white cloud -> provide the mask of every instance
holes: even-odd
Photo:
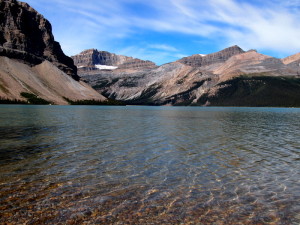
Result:
[[[155,62],[159,65],[165,63],[171,62],[187,56],[187,55],[179,53],[177,49],[172,47],[173,46],[165,46],[165,47],[169,47],[173,50],[171,51],[167,48],[166,49],[160,48],[152,48],[153,45],[145,45],[141,46],[140,46],[134,45],[136,46],[129,46],[117,52],[117,54],[130,56],[144,60],[149,60]],[[158,46],[163,46],[165,45],[158,44],[153,46],[155,46],[160,47]]]
[[[224,47],[234,44],[238,44],[247,49],[254,48],[266,50],[270,50],[288,53],[293,53],[295,50],[300,51],[300,31],[298,28],[299,14],[292,11],[285,7],[288,3],[279,5],[270,3],[264,7],[244,2],[240,2],[233,0],[211,0],[204,5],[203,3],[195,4],[195,1],[187,0],[173,0],[174,7],[182,13],[178,17],[180,21],[179,26],[174,23],[173,28],[170,21],[163,20],[167,27],[171,30],[186,33],[192,33],[203,37],[210,38],[213,36],[218,37],[223,43]],[[299,5],[300,1],[289,1],[289,6],[298,4]],[[189,26],[185,26],[191,19],[192,21]],[[187,28],[182,29],[183,25]],[[202,29],[204,26],[204,32]]]
[[[147,46],[150,48],[160,50],[174,52],[180,51],[179,50],[172,46],[164,44],[151,44]]]
[[[178,53],[176,54],[173,55],[173,56],[178,59],[180,59],[184,57],[187,57],[189,55]]]
[[[222,7],[218,8],[215,8],[215,12],[220,20],[224,21],[229,28],[224,30],[224,37],[228,39],[229,42],[233,42],[247,48],[268,49],[283,52],[290,52],[296,49],[300,50],[300,42],[298,41],[300,37],[300,30],[296,28],[299,20],[299,16],[292,13],[285,8],[274,6],[271,8],[261,8],[248,4],[238,4],[231,0],[221,0]],[[220,0],[215,0],[216,3]]]

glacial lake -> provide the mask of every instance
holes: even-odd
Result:
[[[284,108],[153,107],[131,106],[124,107],[106,106],[38,106],[0,105],[0,224],[81,224],[85,222],[89,224],[252,224],[300,224],[300,109]]]

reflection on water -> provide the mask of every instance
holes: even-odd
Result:
[[[27,224],[84,223],[97,224],[300,224],[300,133],[300,109],[248,108],[148,107],[26,106],[0,106],[0,223]]]

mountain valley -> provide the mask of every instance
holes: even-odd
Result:
[[[173,62],[158,66],[153,62],[93,49],[85,50],[75,56],[69,57],[64,54],[59,43],[55,41],[50,22],[26,3],[13,0],[0,0],[0,98],[1,102],[14,101],[28,101],[24,96],[32,95],[54,104],[67,104],[86,100],[100,103],[109,99],[123,102],[125,104],[143,105],[200,106],[275,106],[300,107],[300,53],[281,59],[261,54],[254,50],[246,51],[235,45],[217,52],[205,55],[197,54],[183,58]]]
[[[106,97],[126,102],[128,104],[155,105],[188,105],[211,106],[300,106],[299,65],[299,54],[284,59],[280,59],[258,53],[256,50],[243,51],[239,46],[233,46],[218,52],[206,55],[194,55],[180,59],[180,60],[159,66],[145,66],[126,68],[122,67],[118,67],[118,63],[110,62],[106,65],[115,67],[113,69],[105,68],[106,69],[96,68],[97,65],[92,63],[92,59],[95,58],[94,54],[90,54],[88,63],[78,63],[78,58],[83,58],[86,52],[99,51],[95,50],[89,50],[72,57],[79,68],[79,75],[95,89],[100,93]],[[116,55],[111,53],[106,53],[111,58]],[[81,69],[92,66],[92,70]],[[122,58],[126,56],[118,56]]]

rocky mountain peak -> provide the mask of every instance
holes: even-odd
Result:
[[[300,53],[298,53],[293,55],[292,55],[282,59],[282,62],[285,64],[289,64],[295,62],[300,62]]]
[[[116,54],[105,51],[100,51],[96,49],[89,49],[84,51],[77,55],[73,56],[72,57],[76,66],[81,70],[87,71],[90,70],[96,70],[102,67],[98,67],[100,66],[109,66],[114,68],[125,69],[148,69],[155,68],[156,66],[153,62],[149,61],[147,61],[135,58]],[[110,67],[106,67],[104,68],[108,68]]]
[[[0,55],[21,60],[27,63],[34,65],[39,64],[45,60],[48,60],[76,80],[80,80],[77,74],[77,69],[72,59],[64,54],[59,43],[55,41],[52,32],[52,27],[48,20],[47,20],[40,14],[26,3],[21,2],[14,0],[0,0]]]
[[[244,53],[245,51],[237,45],[236,45],[229,47],[222,50],[218,52],[210,54],[212,55],[214,54],[233,55]]]
[[[212,64],[225,62],[227,60],[232,56],[246,52],[239,47],[240,46],[234,45],[218,52],[209,54],[204,56],[198,54],[187,57],[185,57],[179,60],[179,62],[180,62],[187,65],[195,67],[207,66]]]

